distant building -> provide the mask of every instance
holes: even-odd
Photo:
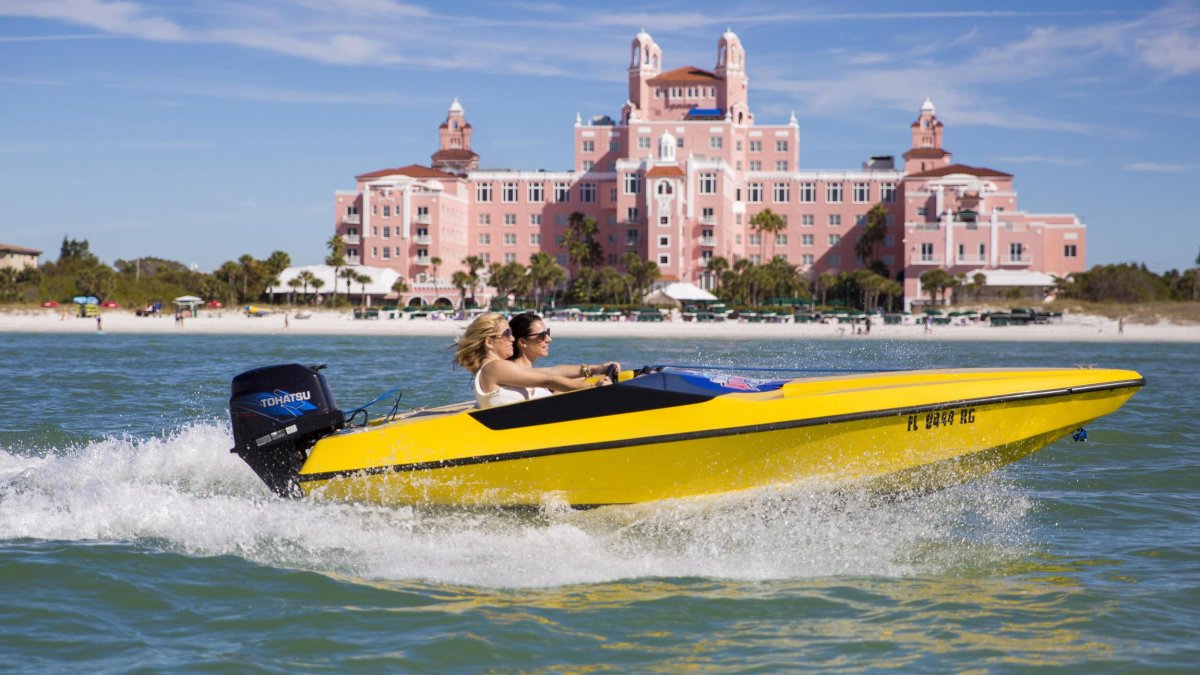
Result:
[[[901,170],[892,155],[871,156],[860,169],[802,170],[799,166],[799,125],[794,115],[784,124],[758,125],[749,105],[746,55],[737,35],[728,31],[719,38],[713,71],[690,66],[664,71],[661,48],[643,31],[632,41],[628,71],[628,96],[617,121],[604,116],[574,119],[574,164],[569,171],[480,170],[462,105],[455,99],[439,129],[439,147],[428,168],[416,164],[357,175],[355,189],[335,193],[335,232],[344,238],[351,263],[388,267],[409,281],[414,297],[430,302],[445,295],[449,277],[469,254],[490,262],[528,262],[533,253],[546,251],[568,266],[562,239],[570,214],[579,211],[597,220],[607,264],[617,267],[626,251],[657,262],[666,280],[688,281],[712,289],[716,279],[706,268],[711,258],[766,260],[781,255],[811,277],[865,267],[854,251],[868,211],[878,203],[887,211],[887,235],[872,257],[904,284],[906,306],[928,300],[919,283],[921,272],[940,267],[970,280],[978,272],[1036,297],[1046,291],[1045,279],[1085,270],[1085,226],[1074,214],[1036,214],[1019,211],[1012,173],[955,163],[942,143],[944,126],[928,98],[921,104]],[[748,221],[766,207],[784,216],[787,230],[768,237],[757,233]]]
[[[39,258],[43,251],[23,247],[5,244],[0,244],[0,268],[10,268],[21,270],[27,268],[38,268],[39,264]]]

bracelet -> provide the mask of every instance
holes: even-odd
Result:
[[[590,378],[593,374],[591,366],[583,363],[580,367],[580,371],[581,377],[586,378]]]

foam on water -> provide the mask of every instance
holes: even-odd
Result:
[[[111,438],[36,456],[0,448],[0,538],[130,542],[150,548],[203,556],[234,555],[262,564],[385,581],[419,580],[500,588],[560,585],[652,577],[710,577],[746,580],[808,578],[838,575],[891,577],[962,570],[991,570],[1029,552],[1023,523],[1031,501],[1002,480],[983,481],[923,498],[885,504],[861,495],[804,484],[727,495],[585,511],[548,507],[539,512],[386,507],[276,500],[240,459],[228,452],[232,438],[227,422],[193,422],[161,438]]]

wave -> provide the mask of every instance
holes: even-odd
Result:
[[[228,422],[196,421],[156,438],[111,437],[34,453],[0,449],[0,538],[125,543],[194,556],[237,556],[266,566],[301,569],[382,582],[422,581],[496,588],[547,587],[638,578],[703,577],[754,581],[842,576],[896,577],[938,573],[985,574],[1029,553],[1024,521],[1032,500],[998,476],[923,498],[883,504],[864,495],[807,483],[726,495],[578,511],[548,505],[536,511],[381,506],[278,500],[229,449],[233,444]]]

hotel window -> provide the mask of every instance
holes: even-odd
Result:
[[[749,163],[749,171],[761,171],[761,161],[751,160]]]
[[[582,152],[588,153],[592,153],[595,149],[594,145],[594,141],[586,140],[582,142]]]
[[[829,246],[835,246],[839,244],[841,240],[841,234],[829,234],[828,237],[828,242]]]
[[[594,166],[594,162],[590,160],[584,160],[582,163],[582,172],[589,172],[593,170]]]
[[[670,262],[670,256],[667,254],[662,254],[658,256],[658,264],[661,266],[669,266]]]
[[[607,218],[607,225],[615,225],[617,222],[616,213],[608,213]]]
[[[390,260],[390,256],[391,250],[389,247],[383,247],[382,252],[382,258],[385,260]]]
[[[862,182],[854,183],[854,203],[865,203],[869,201],[869,183]]]
[[[855,217],[855,222],[856,226],[866,225],[866,214],[856,214]]]
[[[716,194],[717,186],[717,177],[715,173],[705,172],[699,174],[699,194]]]
[[[609,152],[615,152],[619,150],[619,141],[615,140],[610,140],[608,146]]]
[[[382,239],[390,239],[391,230],[390,226],[384,226],[383,230]]]
[[[709,261],[711,261],[714,256],[712,250],[706,250],[701,251],[701,261],[705,263],[706,267]]]
[[[513,233],[505,233],[503,238],[503,242],[505,246],[514,246],[516,243],[516,235]]]
[[[638,149],[649,149],[651,146],[651,141],[649,137],[638,137]]]
[[[775,235],[775,244],[778,246],[783,246],[787,245],[788,241],[788,235],[781,233]]]
[[[761,152],[762,142],[755,140],[751,140],[749,143],[749,151],[753,153]]]
[[[631,228],[627,229],[626,238],[626,245],[632,245],[638,243],[639,237],[639,230]]]
[[[628,195],[635,195],[641,193],[642,179],[640,174],[636,173],[629,173],[624,176],[624,193]]]
[[[777,140],[776,143],[776,152],[784,153],[788,151],[788,141],[784,140]]]
[[[540,246],[541,242],[541,233],[531,233],[529,236],[529,240],[530,246]]]
[[[761,246],[762,241],[761,234],[753,233],[748,236],[748,245],[753,246]]]
[[[665,215],[661,216],[660,215],[659,224],[662,228],[663,227],[669,226],[670,222],[669,216]]]
[[[533,203],[540,203],[544,201],[544,185],[541,183],[531,183],[528,187],[528,200]]]
[[[1064,246],[1064,257],[1069,258],[1073,258],[1077,257],[1077,245],[1069,244]]]
[[[559,182],[555,184],[555,193],[554,200],[558,203],[565,203],[570,201],[570,183]]]
[[[831,227],[841,227],[841,214],[830,214],[828,217],[828,225]]]
[[[669,236],[659,236],[657,239],[658,243],[658,247],[670,247],[670,240]]]
[[[831,183],[826,186],[827,190],[826,201],[828,203],[841,203],[843,199],[843,186],[839,183]]]
[[[597,195],[596,192],[596,184],[592,182],[584,182],[580,184],[581,202],[588,203],[592,203],[596,202]]]
[[[505,213],[504,216],[504,225],[508,226],[512,226],[516,225],[516,213]]]
[[[709,241],[713,240],[714,236],[714,229],[703,229],[701,232],[701,237],[702,241]]]
[[[627,210],[627,222],[637,222],[639,214],[637,207],[629,207]]]
[[[564,226],[568,224],[569,218],[567,214],[556,214],[556,225],[560,226]]]
[[[618,198],[617,189],[614,187],[610,189],[610,197],[609,202],[616,202]]]
[[[761,264],[761,254],[750,254],[749,259],[752,263],[756,265]]]
[[[715,221],[715,209],[712,207],[703,207],[702,209],[701,222],[710,223]]]
[[[416,215],[418,222],[427,222],[429,215],[429,207],[425,206],[419,206],[416,210]],[[397,208],[397,215],[399,215],[399,211]]]
[[[981,242],[978,246],[977,260],[983,262],[986,258],[986,245]],[[885,242],[885,245],[891,243],[889,242]]]
[[[383,217],[391,217],[391,207],[385,204],[382,208],[382,213]]]
[[[810,266],[813,265],[815,259],[813,254],[801,254],[801,264]]]
[[[418,248],[416,251],[416,255],[419,261],[425,261],[420,264],[428,264],[429,253],[428,249],[424,248]]]
[[[917,215],[922,217],[927,216],[927,207],[922,206],[917,208]]]
[[[816,184],[811,182],[806,182],[799,185],[799,190],[798,201],[802,203],[816,203]]]
[[[814,235],[810,234],[803,234],[802,237],[801,244],[804,246],[814,246]]]
[[[517,260],[516,253],[512,252],[505,252],[504,255],[504,261],[506,264],[516,262]]]
[[[492,202],[492,185],[489,183],[484,183],[477,185],[476,201],[481,203]]]
[[[478,243],[481,245],[490,245],[490,234],[486,233],[480,233],[478,236]]]
[[[739,139],[740,140],[737,140],[735,145],[735,149],[739,152],[743,150],[743,141]]]
[[[801,225],[807,227],[812,227],[814,224],[814,214],[803,214],[802,217]]]
[[[420,227],[416,229],[416,236],[418,240],[424,239],[428,237],[429,233],[428,228],[424,227]]]
[[[774,183],[773,198],[775,203],[785,203],[789,202],[790,196],[790,185],[787,183]]]
[[[530,214],[530,226],[540,226],[542,223],[542,214]]]
[[[482,252],[479,254],[481,261],[486,265],[490,264],[491,260],[490,257],[490,253],[486,252]]]
[[[1010,243],[1010,261],[1019,262],[1023,261],[1023,243]]]
[[[922,243],[920,251],[920,260],[924,262],[934,262],[934,243]]]
[[[478,223],[485,226],[490,224],[490,214],[479,214],[478,219]]]
[[[754,203],[758,203],[762,202],[763,194],[762,183],[751,183],[748,187],[748,201]]]
[[[960,243],[958,246],[957,260],[961,262],[966,260],[966,249],[965,244]]]
[[[883,183],[880,188],[881,192],[881,201],[885,203],[894,203],[896,194],[896,185],[893,183]]]
[[[710,149],[721,149],[723,145],[723,141],[722,137],[718,136],[710,137]]]
[[[784,160],[782,161],[776,161],[775,170],[783,172],[788,170],[788,162]]]
[[[349,258],[354,259],[358,259],[358,249],[352,248],[347,249],[347,254]]]

